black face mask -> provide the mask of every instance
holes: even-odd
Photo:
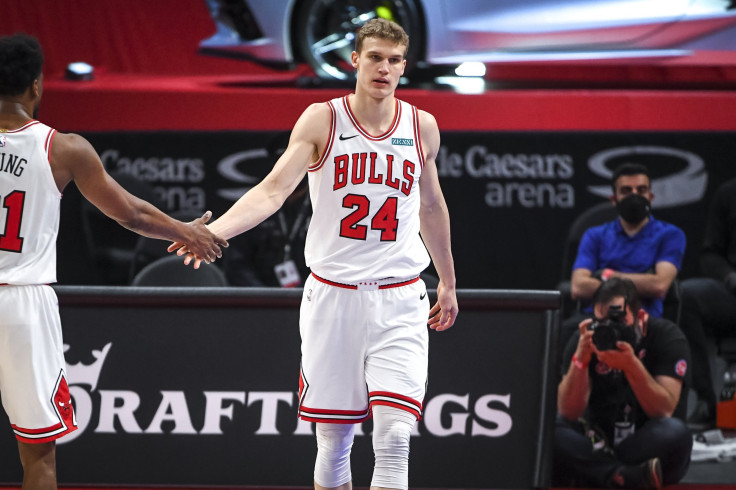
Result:
[[[616,207],[618,214],[627,222],[633,225],[639,224],[650,215],[651,205],[649,200],[638,194],[632,194],[617,202]]]

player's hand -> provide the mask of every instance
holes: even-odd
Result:
[[[174,244],[168,248],[170,252],[176,250],[178,256],[184,256],[183,260],[183,264],[186,266],[193,262],[193,268],[198,269],[203,261],[209,265],[210,262],[196,256],[192,253],[188,251],[188,249],[185,245],[181,245],[178,250],[173,246],[177,244]]]
[[[459,311],[456,296],[455,288],[446,288],[440,280],[437,290],[437,301],[430,310],[428,324],[429,328],[439,331],[443,331],[448,329],[453,326]]]
[[[210,263],[222,257],[222,252],[221,247],[228,247],[228,241],[212,233],[205,225],[212,215],[211,211],[206,211],[203,216],[185,224],[189,229],[190,238],[186,242],[176,242],[170,245],[167,249],[170,253],[176,250],[179,256],[185,255],[184,264],[189,265],[194,259],[194,269],[199,268],[201,262]]]

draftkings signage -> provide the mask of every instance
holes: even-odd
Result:
[[[60,299],[68,380],[76,411],[78,430],[58,442],[57,451],[59,481],[63,484],[213,486],[311,486],[316,448],[313,424],[297,420],[300,344],[298,324],[299,290],[118,288],[56,287]],[[410,480],[416,487],[517,488],[548,486],[551,430],[554,417],[557,370],[553,368],[559,297],[558,292],[459,291],[461,314],[455,327],[445,332],[430,332],[429,388],[424,404],[424,419],[416,426],[412,439]],[[369,487],[372,470],[371,421],[358,425],[352,459],[354,486]],[[21,473],[15,441],[5,416],[0,433],[0,483],[19,482]]]

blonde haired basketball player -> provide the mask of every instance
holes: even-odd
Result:
[[[421,416],[427,376],[427,325],[439,331],[451,328],[458,313],[448,211],[439,184],[435,160],[441,140],[434,117],[393,96],[405,67],[408,38],[400,25],[378,18],[361,28],[351,60],[357,72],[356,93],[308,107],[296,123],[287,149],[266,178],[241,198],[224,215],[209,226],[214,233],[229,238],[252,228],[276,211],[307,172],[313,211],[305,248],[305,259],[312,272],[305,284],[300,313],[302,347],[299,417],[315,422],[318,450],[314,478],[316,488],[351,488],[350,452],[355,425],[373,415],[375,463],[372,488],[408,488],[409,438],[416,420]],[[438,301],[431,309],[419,274],[429,265],[430,255],[439,274]],[[187,248],[174,243],[170,248],[186,254]]]
[[[108,175],[91,145],[79,135],[59,133],[35,119],[43,89],[41,48],[36,39],[22,34],[0,38],[0,389],[3,406],[15,432],[24,473],[23,489],[56,489],[55,440],[75,430],[76,423],[66,378],[61,326],[56,295],[48,284],[56,282],[56,241],[59,227],[61,192],[73,179],[82,194],[102,211],[125,227],[146,236],[186,242],[196,256],[208,262],[222,255],[219,245],[228,244],[205,228],[210,213],[190,223],[182,223],[167,216],[152,205],[129,194]]]

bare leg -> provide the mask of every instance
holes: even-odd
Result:
[[[55,451],[55,442],[32,444],[18,442],[19,453],[24,473],[22,488],[25,490],[57,490],[56,472]]]

